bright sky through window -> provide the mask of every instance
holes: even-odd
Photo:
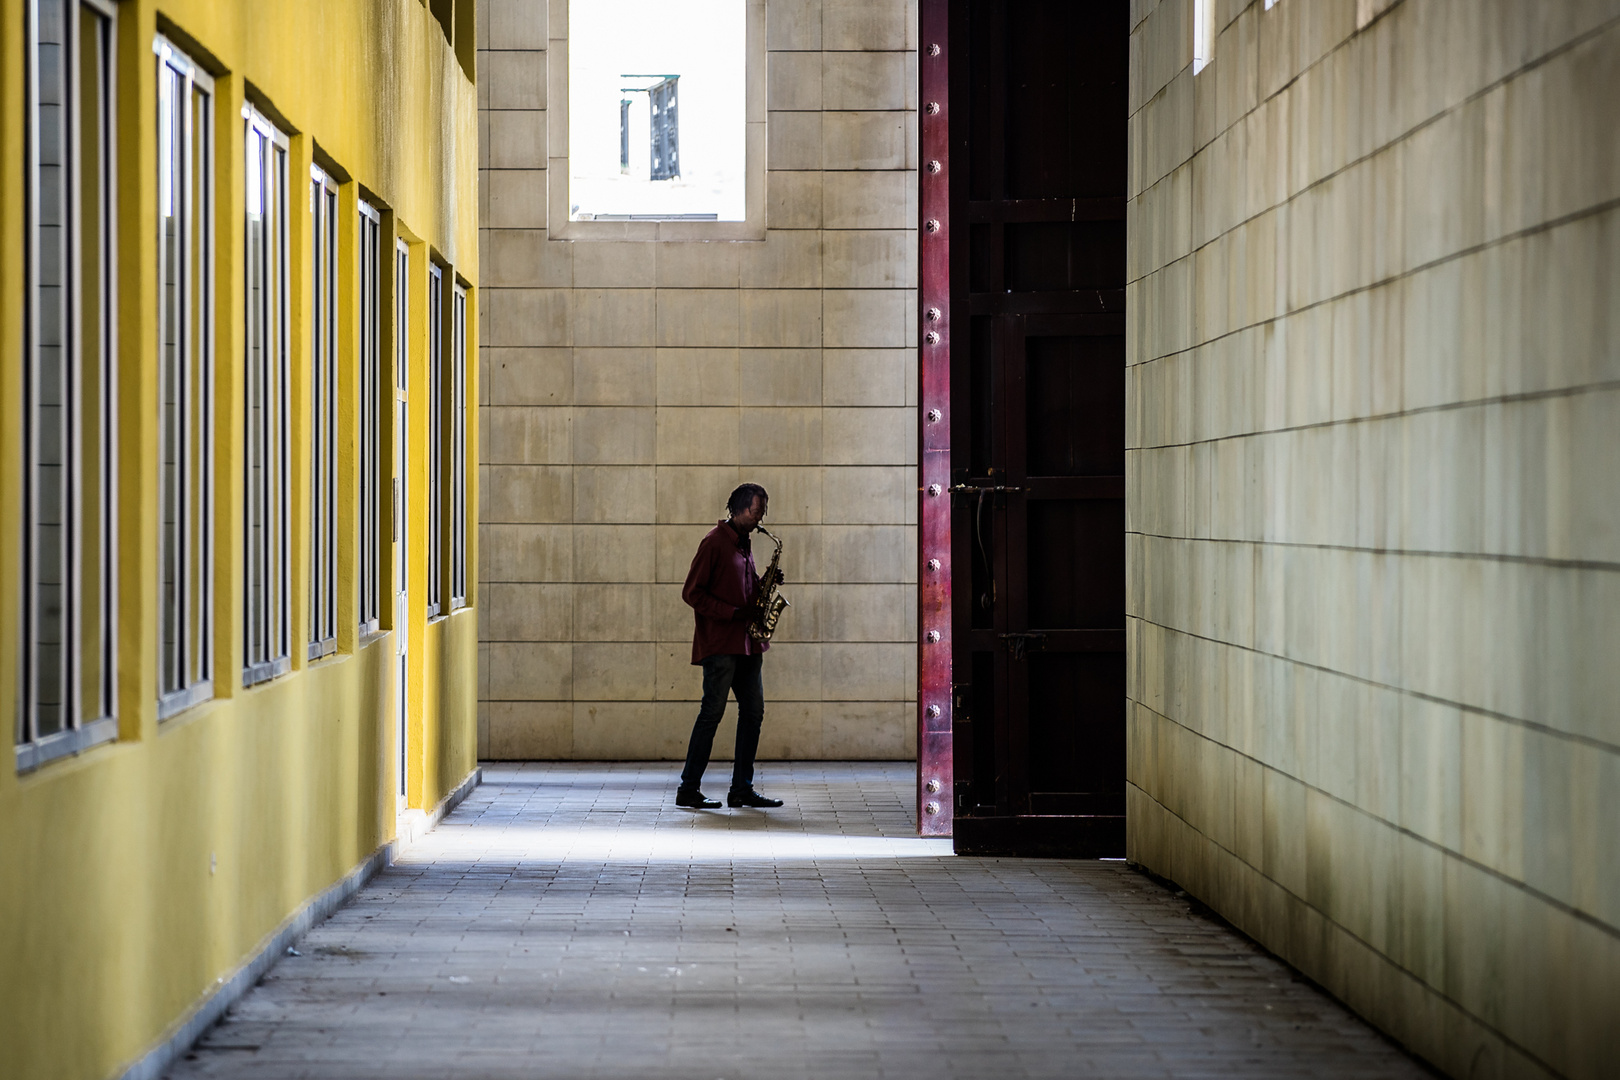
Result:
[[[658,219],[745,220],[746,50],[744,0],[571,0],[569,12],[569,149],[570,216],[572,220]],[[666,76],[676,76],[679,177],[651,180],[653,125],[651,91]],[[622,152],[621,123],[628,120],[627,154]]]

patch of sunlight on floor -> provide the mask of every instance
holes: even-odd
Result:
[[[634,863],[722,861],[735,862],[778,862],[876,858],[880,859],[933,858],[953,855],[950,839],[857,836],[772,830],[649,828],[550,825],[542,827],[511,826],[453,840],[444,832],[432,834],[427,842],[407,853],[401,861],[430,861],[476,852],[479,857],[548,861],[578,861],[594,863]]]

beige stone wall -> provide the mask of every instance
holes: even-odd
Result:
[[[695,713],[701,673],[689,664],[692,617],[678,595],[692,554],[735,484],[752,479],[772,491],[769,525],[784,539],[790,608],[766,664],[768,711],[760,755],[781,758],[899,758],[914,754],[915,464],[915,14],[907,0],[769,0],[766,11],[767,78],[751,80],[765,95],[768,146],[766,239],[734,242],[611,242],[547,238],[547,161],[567,152],[547,122],[547,58],[564,54],[567,0],[485,0],[479,57],[482,129],[482,447],[480,755],[491,758],[679,759]],[[716,747],[730,753],[730,719]]]
[[[1130,855],[1175,880],[1453,1076],[1614,1076],[1620,1054],[1620,526],[1620,4],[1538,0],[1278,0],[1275,6],[1220,0],[1214,62],[1195,78],[1191,69],[1191,0],[1136,0],[1133,40],[1129,429]]]

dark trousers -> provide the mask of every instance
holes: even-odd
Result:
[[[725,711],[728,695],[735,694],[739,710],[731,791],[742,792],[752,788],[754,767],[764,709],[761,652],[750,655],[728,654],[710,656],[703,660],[703,697],[691,737],[680,784],[683,788],[698,789],[708,763],[715,734]]]

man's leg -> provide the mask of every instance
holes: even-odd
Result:
[[[710,758],[714,736],[724,714],[728,695],[731,691],[740,657],[732,655],[717,655],[703,659],[703,695],[699,711],[689,742],[689,749],[680,785],[683,790],[697,791]]]
[[[736,736],[733,776],[730,791],[734,793],[746,792],[752,789],[754,766],[763,718],[764,704],[762,673],[763,653],[736,657],[735,676],[731,686],[738,703],[739,713]]]

